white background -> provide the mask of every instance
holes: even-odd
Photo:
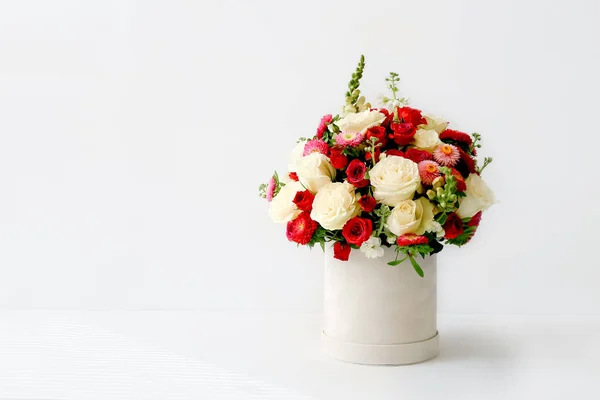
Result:
[[[600,313],[600,265],[595,238],[600,220],[598,204],[598,102],[600,61],[598,3],[592,0],[552,1],[303,1],[1,1],[0,6],[0,307],[7,309],[245,309],[320,312],[322,297],[322,253],[299,248],[285,239],[284,227],[270,223],[266,202],[258,198],[256,188],[276,169],[282,170],[297,137],[312,135],[322,114],[339,111],[347,82],[361,53],[367,60],[363,92],[375,100],[389,71],[400,72],[402,94],[409,97],[413,106],[447,118],[455,128],[484,135],[482,154],[495,157],[484,175],[500,202],[486,213],[477,237],[463,250],[448,249],[439,257],[439,308],[442,313],[509,314]]]

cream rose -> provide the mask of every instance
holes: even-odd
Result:
[[[320,153],[312,153],[299,159],[295,165],[295,171],[297,174],[299,181],[309,190],[314,193],[318,192],[321,187],[331,182],[335,178],[336,170],[331,164],[328,157]]]
[[[326,229],[333,230],[342,229],[348,220],[362,212],[357,200],[361,196],[355,193],[354,186],[346,182],[337,182],[335,183],[330,183],[322,187],[316,195],[313,202],[313,208],[311,212],[311,218],[317,222]]]
[[[433,151],[436,147],[442,143],[439,138],[439,134],[434,130],[418,129],[414,137],[414,145],[418,148],[430,151]]]
[[[388,156],[379,161],[371,170],[369,173],[371,184],[374,188],[374,197],[381,203],[391,206],[396,206],[402,201],[412,198],[420,182],[420,178],[417,164],[410,160],[402,157],[394,156]]]
[[[422,235],[430,225],[433,220],[433,204],[425,198],[422,197],[416,200],[406,200],[399,203],[392,211],[385,224],[393,234],[400,236],[409,233],[414,233],[418,235]]]
[[[386,116],[378,111],[364,111],[357,113],[350,113],[335,123],[342,132],[352,132],[365,133],[368,128],[381,124],[385,120]]]
[[[288,167],[291,172],[296,172],[295,169],[296,162],[303,157],[304,148],[306,144],[306,141],[302,140],[296,144],[289,157],[289,162]]]
[[[444,131],[447,127],[449,123],[445,120],[440,117],[431,115],[423,115],[426,119],[427,123],[426,128],[428,130],[435,130],[438,134]]]
[[[468,178],[465,181],[467,188],[465,192],[466,196],[460,201],[460,205],[457,211],[458,216],[462,218],[468,218],[473,216],[480,211],[485,211],[494,203],[495,199],[494,193],[491,190],[479,175],[475,174],[470,174]]]
[[[297,217],[301,212],[293,202],[293,200],[297,192],[305,190],[299,182],[290,181],[291,182],[282,187],[279,192],[270,203],[269,214],[272,220],[277,223],[286,223]]]

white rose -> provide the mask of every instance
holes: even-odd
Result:
[[[295,165],[295,171],[297,174],[299,181],[309,190],[314,193],[318,192],[321,187],[331,182],[335,178],[336,170],[331,164],[328,157],[320,153],[312,153],[299,159]]]
[[[346,114],[346,116],[335,123],[342,132],[352,132],[365,133],[367,129],[373,126],[380,125],[385,120],[386,116],[378,111],[362,111],[364,112]]]
[[[465,181],[467,188],[465,192],[466,196],[460,201],[460,205],[457,211],[458,216],[462,218],[468,218],[473,216],[480,211],[485,211],[495,202],[494,194],[492,191],[478,174],[470,174],[468,178]]]
[[[414,145],[418,148],[430,151],[433,151],[436,147],[442,143],[439,138],[439,134],[434,130],[418,129],[414,137]]]
[[[333,230],[342,229],[348,220],[362,212],[357,200],[361,196],[355,193],[354,186],[346,182],[337,182],[335,183],[330,183],[322,187],[316,195],[313,202],[313,208],[311,212],[311,218],[317,222],[326,229]]]
[[[433,220],[433,204],[428,200],[422,197],[416,200],[405,200],[398,204],[392,211],[386,222],[388,229],[395,235],[400,236],[409,233],[414,233],[418,235],[422,235],[430,225]]]
[[[297,217],[301,212],[293,202],[293,200],[297,192],[305,190],[299,182],[292,181],[281,188],[279,192],[270,203],[269,214],[272,220],[277,223],[286,223]]]
[[[369,173],[371,184],[374,188],[374,197],[381,203],[391,206],[395,206],[404,200],[411,199],[420,182],[420,177],[417,164],[410,160],[402,157],[394,156],[387,156],[381,160],[373,167]]]
[[[296,172],[295,169],[295,165],[298,160],[303,157],[304,148],[306,144],[306,141],[302,140],[296,144],[289,157],[289,162],[288,167],[291,172]]]
[[[427,123],[426,129],[429,130],[435,130],[438,134],[442,132],[447,128],[448,124],[448,122],[440,117],[431,115],[423,115],[426,119]]]

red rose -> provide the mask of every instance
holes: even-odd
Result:
[[[475,167],[475,163],[472,157],[467,153],[459,147],[457,147],[460,155],[460,159],[457,165],[456,164],[456,169],[460,172],[462,176],[466,178],[471,173],[477,173]]]
[[[336,242],[333,247],[334,251],[334,258],[342,261],[346,261],[348,260],[351,249],[351,248],[348,244],[344,244],[340,242]]]
[[[289,174],[289,178],[293,181],[298,181],[299,179],[296,173],[297,172],[290,172]]]
[[[346,170],[347,180],[357,188],[361,188],[367,186],[370,180],[364,179],[367,169],[366,164],[358,159],[355,159],[351,161]]]
[[[416,163],[418,163],[425,160],[432,160],[433,158],[432,154],[425,150],[421,150],[413,148],[411,148],[406,151],[405,156],[407,158],[411,160]]]
[[[469,148],[472,144],[472,138],[466,133],[450,129],[446,129],[439,136],[441,141],[448,140],[453,141],[459,144],[465,144]]]
[[[315,195],[307,190],[297,192],[293,200],[293,202],[300,210],[305,211],[312,211],[312,205]]]
[[[382,147],[386,145],[388,139],[387,138],[386,131],[385,127],[381,126],[373,126],[368,129],[366,134],[367,140],[370,140],[372,136],[373,137],[377,138],[377,142],[375,143],[377,147]]]
[[[332,147],[330,150],[330,162],[333,167],[337,169],[345,169],[348,164],[348,159],[346,155],[342,154],[342,148],[336,147]]]
[[[379,147],[378,146],[375,150],[375,157],[377,163],[380,159],[381,151]],[[366,152],[365,155],[365,159],[367,160],[371,160],[372,156],[371,152]]]
[[[377,202],[376,199],[371,196],[365,195],[363,195],[358,201],[359,205],[361,206],[362,210],[368,213],[372,212],[375,207],[377,206]]]
[[[322,139],[323,134],[327,129],[327,125],[332,122],[332,118],[333,119],[331,114],[327,114],[321,118],[321,120],[317,129],[317,131],[316,135],[318,139]]]
[[[451,169],[452,173],[452,174],[455,179],[457,183],[457,190],[461,192],[464,192],[467,188],[465,180],[458,170],[454,168]]]
[[[482,211],[480,211],[477,213],[472,217],[471,218],[467,225],[470,227],[478,227],[480,223],[482,215]]]
[[[414,234],[415,233],[408,233],[397,238],[397,245],[400,246],[406,246],[423,244],[427,244],[429,240],[428,239],[427,237]]]
[[[342,234],[348,243],[353,244],[359,246],[363,243],[368,240],[371,235],[372,231],[372,221],[366,218],[354,217],[349,220],[344,226],[342,230]]]
[[[420,110],[409,107],[398,107],[397,110],[399,119],[402,119],[405,123],[409,123],[416,127],[416,126],[427,123],[425,118],[422,115]]]
[[[388,156],[391,156],[406,157],[404,152],[400,150],[395,149],[391,149],[389,150],[388,150],[384,153]]]
[[[310,212],[304,211],[295,219],[287,223],[286,232],[287,239],[293,242],[305,245],[309,243],[314,233],[318,226],[318,223],[314,221],[310,218]]]
[[[390,127],[393,132],[390,137],[396,144],[401,145],[408,145],[413,139],[416,133],[416,126],[411,123],[391,123]]]
[[[453,239],[457,237],[464,232],[463,224],[461,218],[455,213],[453,213],[448,216],[446,221],[443,227],[445,231],[444,237],[447,239]]]

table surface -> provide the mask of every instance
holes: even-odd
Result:
[[[587,316],[439,316],[441,351],[436,359],[422,364],[396,367],[377,367],[348,364],[325,358],[319,353],[321,316],[310,314],[241,312],[174,311],[0,311],[0,399],[208,399],[342,399],[346,400],[361,399],[486,399],[600,399],[600,318]]]

